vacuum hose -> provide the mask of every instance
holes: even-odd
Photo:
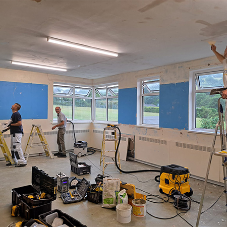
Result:
[[[160,172],[159,170],[142,170],[126,171],[122,170],[119,166],[117,162],[117,157],[120,143],[121,139],[121,132],[118,126],[114,125],[115,126],[111,125],[109,125],[116,128],[117,130],[118,128],[119,136],[118,142],[115,154],[115,164],[118,170],[123,173],[131,173],[146,172],[157,172],[161,173]]]

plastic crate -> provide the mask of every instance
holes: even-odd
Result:
[[[17,188],[12,189],[12,204],[15,205],[19,205],[19,212],[21,217],[25,217],[28,220],[32,218],[38,218],[38,215],[44,212],[50,211],[51,209],[51,205],[52,201],[56,199],[56,189],[57,183],[56,178],[51,177],[47,175],[44,171],[38,169],[37,167],[33,166],[32,169],[32,185],[29,185]],[[30,195],[37,195],[41,193],[39,192],[43,192],[47,193],[45,199],[40,200],[29,198],[27,197]]]
[[[78,175],[89,174],[91,173],[91,165],[88,165],[84,162],[79,162],[78,165],[71,165],[71,171]]]
[[[77,155],[71,152],[69,152],[70,165],[73,165],[78,164]]]
[[[35,223],[41,224],[47,227],[48,226],[44,224],[44,223],[37,219],[30,219],[29,221],[22,225],[25,227],[30,227]]]
[[[39,220],[49,227],[53,226],[51,225],[52,223],[48,224],[46,218],[49,214],[50,215],[54,213],[57,213],[59,218],[62,218],[64,220],[64,224],[69,225],[67,226],[86,227],[88,226],[84,225],[80,222],[69,215],[61,211],[61,210],[56,209],[42,214],[40,215],[39,216]]]
[[[27,220],[31,219],[31,218],[36,219],[40,216],[39,215],[45,212],[47,212],[51,210],[52,202],[37,206],[30,206],[23,201],[21,201],[20,210],[20,215],[21,217],[26,219]]]

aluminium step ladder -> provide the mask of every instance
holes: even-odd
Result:
[[[115,166],[115,154],[117,147],[118,143],[117,134],[117,130],[115,127],[111,126],[108,126],[104,128],[103,132],[103,136],[101,153],[100,162],[100,167],[102,163],[103,165],[103,170],[102,174],[104,175],[105,168],[110,164],[114,164]],[[108,142],[113,142],[114,144],[114,150],[106,150],[106,146]],[[120,159],[120,154],[118,150],[117,161],[117,163],[120,168],[121,168]],[[110,161],[106,162],[106,159],[112,159],[111,163]],[[110,133],[112,135],[107,135]]]
[[[53,158],[53,155],[49,148],[49,146],[43,132],[42,133],[41,125],[34,125],[33,123],[32,127],[28,140],[25,150],[24,155],[26,160],[28,161],[29,153],[30,149],[33,145],[33,141],[35,133],[37,133],[38,136],[40,140],[40,145],[44,147],[43,148],[45,152],[46,156],[50,156],[48,157]]]
[[[6,162],[10,162],[12,165],[16,163],[14,161],[13,159],[10,151],[6,143],[3,135],[1,131],[0,132],[0,146],[6,161]]]
[[[202,210],[203,204],[206,188],[206,186],[209,174],[211,164],[213,155],[221,156],[222,158],[223,173],[224,177],[223,179],[224,181],[224,191],[226,198],[226,213],[227,211],[227,160],[226,141],[226,135],[224,131],[224,123],[223,108],[220,102],[221,98],[219,98],[218,101],[218,106],[219,120],[215,128],[215,133],[212,145],[212,151],[211,149],[209,160],[206,174],[203,191],[201,198],[199,210],[197,218],[196,227],[200,226],[199,225],[200,217],[202,213]],[[218,129],[219,127],[220,131],[221,149],[221,151],[215,152],[215,145]],[[211,94],[217,94],[212,91],[211,90]],[[219,89],[215,89],[213,90],[217,90]]]

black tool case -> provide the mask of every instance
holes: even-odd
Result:
[[[56,194],[57,182],[56,178],[51,177],[43,171],[39,169],[35,166],[33,166],[32,169],[32,185],[29,185],[17,188],[12,189],[12,204],[14,205],[18,205],[20,209],[20,216],[23,217],[28,220],[32,218],[38,218],[39,214],[50,211],[51,209],[52,201],[56,199]],[[44,199],[32,198],[28,198],[29,195],[37,196],[41,194],[39,193],[45,193],[45,196],[46,195]]]
[[[61,210],[56,209],[42,214],[40,215],[39,216],[39,220],[45,224],[45,225],[49,227],[53,226],[49,223],[47,223],[47,221],[46,217],[49,215],[57,214],[56,215],[58,216],[56,217],[62,218],[64,222],[62,223],[65,224],[71,227],[75,226],[78,227],[86,227],[88,226],[84,225],[80,222],[69,215],[61,211]]]
[[[71,171],[78,175],[89,174],[91,173],[91,165],[88,165],[84,162],[78,162],[77,157],[77,155],[71,152],[69,154],[70,159]]]

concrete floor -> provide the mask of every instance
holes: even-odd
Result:
[[[78,176],[70,171],[70,167],[69,158],[56,158],[52,159],[42,156],[37,157],[30,157],[27,166],[22,168],[10,167],[5,167],[5,161],[0,161],[0,178],[1,182],[0,187],[1,191],[0,198],[0,226],[6,226],[12,222],[22,220],[18,217],[11,217],[11,202],[12,200],[11,189],[27,185],[31,185],[31,172],[32,166],[37,166],[38,168],[43,170],[51,176],[56,176],[57,173],[62,172],[69,176]],[[178,216],[172,219],[166,220],[162,220],[152,217],[147,214],[145,218],[139,218],[132,215],[131,223],[125,224],[118,223],[116,219],[116,211],[110,209],[102,208],[100,204],[94,204],[85,200],[78,203],[68,204],[64,204],[60,198],[59,199],[59,192],[56,200],[52,202],[52,209],[59,209],[75,218],[85,225],[94,227],[129,226],[140,226],[179,227],[190,226]],[[158,183],[153,180],[157,173],[137,173],[133,175],[127,174],[120,174],[114,165],[109,165],[106,170],[106,173],[114,177],[120,178],[122,181],[134,184],[138,188],[155,195],[160,195],[159,192]],[[202,214],[199,226],[214,227],[214,226],[227,227],[227,214],[225,204],[225,195],[223,194],[218,202],[209,210],[203,214]],[[164,217],[170,217],[176,215],[176,210],[171,203],[153,203],[147,202],[146,206],[148,212],[155,216]],[[101,169],[99,165],[100,152],[96,152],[94,155],[79,158],[79,161],[83,161],[92,166],[91,170],[91,174],[78,177],[79,179],[84,177],[92,183],[95,183],[94,178],[101,173]],[[206,209],[212,205],[222,193],[224,189],[223,187],[211,184],[208,183],[205,198],[204,205],[204,209]],[[192,202],[191,208],[187,213],[181,215],[193,226],[195,226],[196,222],[199,204]],[[202,181],[191,179],[190,184],[194,192],[192,199],[196,201],[200,201],[203,185]],[[152,167],[139,163],[129,161],[125,162],[122,161],[122,169],[126,170],[147,169],[151,169]]]

